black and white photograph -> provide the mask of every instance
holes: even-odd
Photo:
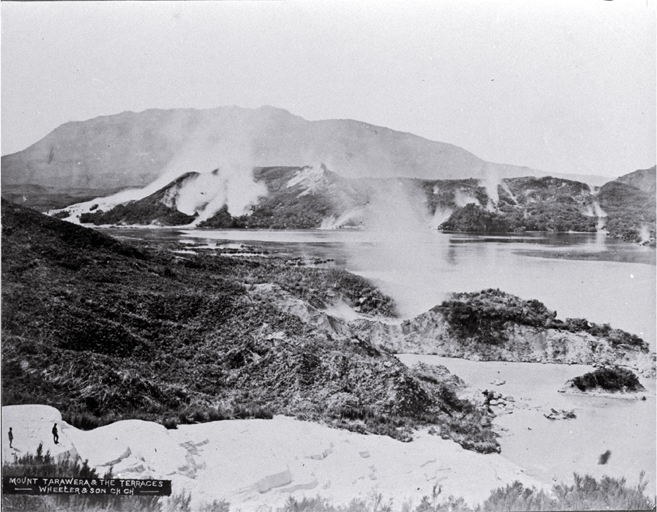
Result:
[[[3,1],[0,6],[2,475],[2,510],[34,512],[498,512],[538,510],[656,510],[656,0],[262,1]]]

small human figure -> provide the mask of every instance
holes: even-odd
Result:
[[[57,427],[57,423],[55,423],[52,430],[53,438],[55,444],[58,444],[58,439],[59,439]]]
[[[10,448],[13,448],[12,444],[13,442],[13,434],[11,426],[9,429],[8,436],[10,444]]]
[[[490,402],[493,397],[493,392],[489,392],[487,389],[483,391],[484,399],[484,405],[488,413],[493,413],[493,412],[490,406]]]

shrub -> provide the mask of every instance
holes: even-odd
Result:
[[[104,420],[87,412],[76,413],[68,412],[64,412],[62,416],[63,421],[81,430],[91,430],[110,423],[109,419],[105,418]]]
[[[168,499],[164,500],[164,505],[161,510],[161,512],[192,512],[191,505],[190,505],[192,496],[190,494],[186,494],[184,490],[181,494],[175,494],[171,495]]]
[[[503,215],[496,212],[491,212],[475,204],[467,204],[465,207],[457,208],[451,215],[448,220],[441,225],[440,229],[448,231],[478,232],[495,233],[512,231],[511,227]]]
[[[631,370],[616,366],[608,367],[599,368],[594,371],[572,379],[572,385],[583,391],[600,388],[606,391],[634,392],[646,389],[641,384],[637,376]]]
[[[516,296],[503,292],[498,289],[489,289],[478,292],[453,294],[451,299],[445,301],[438,307],[443,313],[447,321],[456,334],[464,338],[475,338],[479,341],[489,344],[500,344],[507,340],[504,331],[505,323],[510,322],[536,327],[545,327],[548,321],[552,321],[556,315],[537,300],[526,301]]]
[[[50,512],[65,510],[71,512],[104,511],[108,512],[125,511],[125,503],[122,497],[114,496],[49,495],[41,496],[31,496],[2,494],[2,509],[12,511],[19,510],[29,512],[37,511]],[[90,468],[87,461],[81,462],[76,459],[72,460],[68,457],[62,460],[55,461],[48,450],[44,455],[42,443],[37,448],[36,454],[28,454],[16,458],[13,463],[3,463],[2,470],[2,476],[68,477],[86,479],[97,479],[102,477],[94,469]],[[159,497],[138,496],[131,498],[130,502],[134,509],[143,512],[160,512]],[[113,478],[111,468],[102,478]]]
[[[175,418],[166,418],[162,421],[162,425],[167,429],[170,430],[177,429],[178,423]]]
[[[225,500],[218,501],[214,500],[210,503],[205,503],[198,508],[196,512],[230,512],[230,507],[229,503]]]
[[[598,337],[603,337],[608,339],[611,345],[616,347],[622,345],[626,345],[634,347],[639,347],[642,351],[647,352],[649,348],[646,342],[636,335],[618,329],[614,329],[608,324],[596,324],[581,318],[567,318],[564,322],[556,321],[555,327],[569,330],[571,332],[586,332]]]

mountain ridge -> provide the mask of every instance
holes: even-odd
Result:
[[[413,177],[431,179],[493,176],[498,178],[548,174],[528,167],[488,162],[453,144],[432,140],[413,134],[350,119],[308,120],[277,107],[265,106],[254,109],[232,106],[209,109],[150,109],[140,112],[126,112],[65,123],[26,149],[2,157],[2,182],[9,185],[30,184],[53,187],[62,190],[81,187],[101,190],[144,186],[168,172],[207,171],[223,165],[233,165],[245,170],[255,167],[282,166],[298,166],[322,162],[346,177]]]

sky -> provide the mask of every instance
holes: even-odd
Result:
[[[527,166],[548,172],[617,176],[655,164],[655,0],[558,0],[508,1],[440,0],[432,2],[353,1],[167,2],[1,2],[1,149],[3,155],[25,149],[65,122],[152,108],[209,108],[226,105],[254,108],[264,105],[280,107],[309,120],[350,118],[461,146],[487,161]]]

